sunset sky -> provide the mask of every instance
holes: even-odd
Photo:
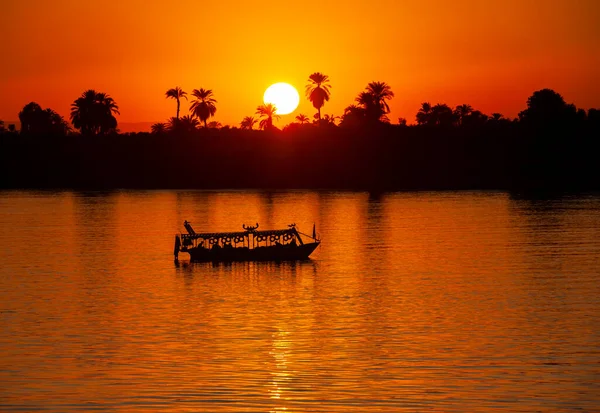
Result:
[[[569,102],[583,108],[600,107],[600,0],[419,1],[415,0],[327,0],[271,1],[226,0],[210,2],[194,0],[163,1],[151,0],[102,1],[42,0],[4,0],[0,8],[0,49],[3,57],[0,66],[0,120],[15,121],[22,106],[33,100],[68,118],[71,103],[85,90],[91,88],[110,94],[120,106],[119,123],[165,121],[175,114],[176,102],[165,99],[165,90],[179,85],[189,94],[195,88],[212,89],[218,102],[215,121],[237,126],[244,116],[253,115],[267,87],[276,82],[287,82],[295,86],[303,97],[298,109],[275,124],[280,127],[292,121],[299,112],[311,116],[316,112],[303,96],[308,75],[319,70],[331,78],[331,98],[321,113],[340,115],[369,81],[386,81],[397,96],[390,102],[392,123],[404,116],[412,124],[421,102],[457,104],[468,103],[485,113],[498,112],[514,118],[533,91],[548,87],[556,90]],[[183,100],[181,114],[188,114],[189,103]]]

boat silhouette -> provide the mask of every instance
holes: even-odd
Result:
[[[184,221],[184,226],[187,232],[175,236],[174,256],[177,261],[180,253],[188,253],[192,262],[272,261],[306,260],[320,244],[314,224],[312,237],[297,230],[296,224],[290,224],[287,229],[263,230],[258,230],[259,224],[252,226],[241,225],[245,231],[230,232],[197,233],[188,221]]]

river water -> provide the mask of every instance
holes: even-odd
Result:
[[[116,192],[0,192],[0,411],[221,412],[585,412],[600,411],[600,195],[586,195],[533,199],[492,192],[395,193],[378,195],[344,192],[235,192],[120,191]],[[278,263],[191,264],[183,253],[177,266],[172,259],[173,242],[185,219],[198,231],[238,231],[242,225],[259,223],[261,228],[284,228],[292,222],[309,234],[314,222],[323,242],[308,262]]]

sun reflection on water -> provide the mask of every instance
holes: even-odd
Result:
[[[288,371],[288,357],[291,350],[291,346],[290,333],[280,328],[272,335],[272,348],[269,353],[274,361],[274,369],[270,373],[272,378],[271,381],[271,389],[268,389],[272,399],[282,399],[282,395],[289,387],[291,379],[291,375]]]

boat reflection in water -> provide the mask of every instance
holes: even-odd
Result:
[[[209,233],[196,233],[189,222],[185,221],[184,226],[187,232],[175,236],[174,256],[176,261],[180,252],[184,252],[190,254],[190,261],[197,262],[266,261],[284,261],[308,259],[311,253],[319,246],[320,242],[314,226],[312,236],[302,233],[297,229],[295,224],[290,224],[287,229],[271,230],[258,230],[258,223],[254,226],[242,226],[245,231],[237,232]]]

